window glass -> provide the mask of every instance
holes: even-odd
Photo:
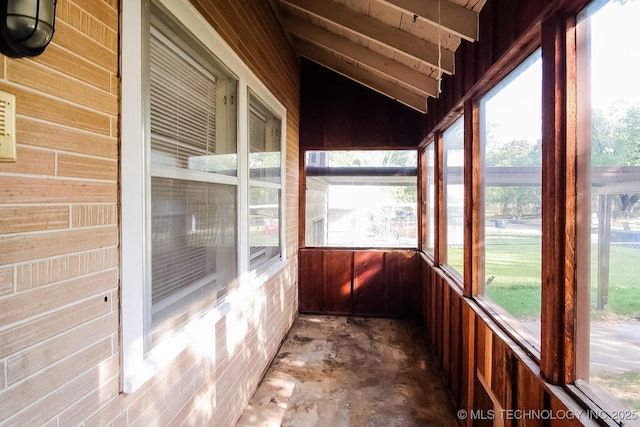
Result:
[[[236,111],[231,99],[235,96],[237,83],[219,62],[154,6],[152,10],[150,34],[149,79],[150,132],[149,145],[150,222],[148,226],[149,255],[151,276],[150,299],[147,327],[155,328],[154,341],[159,329],[174,329],[189,319],[183,314],[194,301],[205,298],[210,302],[226,291],[237,275],[237,200]]]
[[[460,117],[442,134],[443,152],[443,166],[446,233],[446,263],[463,276],[464,250],[463,246],[464,232],[464,185],[463,181],[464,163],[464,118]]]
[[[417,247],[417,151],[308,151],[305,156],[306,180],[306,246],[358,247]]]
[[[427,252],[434,253],[435,231],[435,179],[434,146],[435,145],[431,144],[425,148],[426,175],[425,202],[426,226],[426,237],[425,248]]]
[[[250,269],[255,270],[262,266],[266,266],[272,260],[279,260],[281,256],[281,234],[280,230],[281,202],[281,153],[280,149],[281,129],[281,120],[265,106],[256,96],[251,95],[249,105],[249,155],[250,199],[249,203],[250,215],[249,237],[250,245]]]
[[[484,164],[484,276],[478,291],[510,314],[504,318],[520,327],[534,345],[539,348],[541,301],[541,170],[541,130],[542,66],[541,54],[538,50],[511,73],[497,86],[480,100],[480,109],[482,153]]]
[[[640,412],[640,319],[640,209],[640,81],[637,75],[637,57],[628,53],[637,50],[640,38],[637,28],[640,17],[640,1],[601,1],[586,9],[579,18],[578,33],[579,92],[578,157],[579,194],[578,203],[578,284],[579,290],[578,347],[578,375],[593,398],[605,408],[622,414],[621,406]]]

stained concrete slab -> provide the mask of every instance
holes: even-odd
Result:
[[[300,315],[295,323],[237,426],[268,427],[282,426],[363,427],[457,426],[454,410],[439,370],[417,326],[401,320]]]

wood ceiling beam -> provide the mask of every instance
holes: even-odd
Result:
[[[367,87],[423,113],[426,113],[426,98],[400,86],[394,84],[343,60],[335,55],[320,48],[295,38],[294,43],[294,49],[297,53],[306,58],[338,73]]]
[[[442,72],[453,75],[454,69],[454,53],[445,49],[439,49],[438,45],[427,41],[393,26],[384,23],[368,15],[359,13],[347,7],[333,1],[305,0],[280,0],[285,4],[324,20],[329,21],[347,30],[358,34],[363,37],[402,52],[414,58],[425,62],[435,69],[441,68]]]
[[[440,25],[444,30],[452,34],[472,42],[478,39],[479,15],[477,12],[454,3],[448,0],[379,0],[383,3],[403,12],[417,16],[436,26]]]
[[[285,30],[294,34],[298,37],[309,41],[360,63],[390,77],[400,81],[422,93],[426,96],[438,97],[438,82],[433,78],[395,61],[388,57],[373,51],[324,29],[308,23],[301,19],[287,15],[282,17],[282,23]]]

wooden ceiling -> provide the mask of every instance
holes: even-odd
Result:
[[[454,73],[454,54],[462,39],[474,41],[478,38],[478,14],[486,0],[271,0],[282,26],[287,33],[297,54],[339,73],[417,110],[426,113],[426,101],[428,97],[438,97],[438,76]]]

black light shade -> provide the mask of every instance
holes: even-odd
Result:
[[[0,52],[7,56],[13,57],[36,56],[42,53],[53,37],[54,31],[56,0],[0,0]]]

